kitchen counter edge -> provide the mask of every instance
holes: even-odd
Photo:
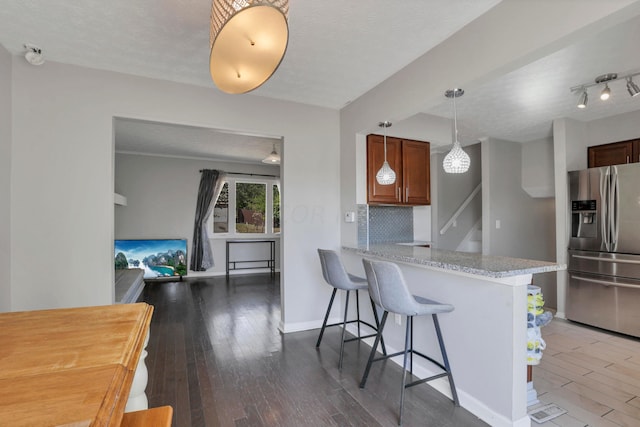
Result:
[[[367,256],[373,256],[394,261],[431,267],[494,278],[502,278],[522,275],[557,271],[566,269],[566,265],[543,261],[497,256],[491,256],[473,253],[443,250],[428,248],[405,246],[400,246],[392,244],[379,244],[366,247],[342,246],[343,250]]]

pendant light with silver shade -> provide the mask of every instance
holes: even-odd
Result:
[[[393,124],[389,121],[379,122],[379,126],[384,129],[384,161],[382,166],[376,174],[376,181],[381,185],[390,185],[395,183],[396,179],[396,174],[390,166],[387,161],[386,127],[387,128]]]
[[[263,163],[272,164],[277,165],[275,164],[280,164],[281,158],[280,160],[280,156],[277,152],[275,147],[275,143],[274,142],[272,152],[266,157],[262,160]]]
[[[454,88],[445,92],[445,97],[453,99],[454,119],[454,140],[452,148],[448,154],[445,157],[443,161],[443,168],[446,173],[464,173],[468,171],[470,164],[470,159],[467,153],[462,148],[458,140],[457,117],[456,104],[455,99],[462,96],[464,93],[464,89]]]
[[[212,79],[218,88],[224,92],[232,94],[242,94],[256,89],[269,79],[281,63],[288,45],[288,0],[212,0],[210,36],[210,71]]]

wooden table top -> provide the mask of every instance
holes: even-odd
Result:
[[[133,378],[133,374],[142,351],[154,308],[144,303],[105,306],[20,312],[0,313],[0,408],[0,425],[25,426],[119,426]]]

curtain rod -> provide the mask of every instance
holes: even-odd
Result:
[[[230,175],[235,175],[250,176],[269,177],[276,178],[280,178],[280,176],[264,174],[243,173],[226,172],[225,173],[225,174]],[[202,169],[198,172],[202,172],[205,170],[203,169]]]

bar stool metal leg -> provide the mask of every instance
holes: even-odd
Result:
[[[432,316],[437,335],[438,340],[441,352],[443,359],[443,363],[448,377],[453,398],[455,406],[460,406],[453,378],[448,359],[442,335],[438,319],[436,314],[432,314]]]
[[[412,340],[413,328],[412,329],[413,320],[413,316],[407,316],[406,321],[405,344],[403,362],[403,367],[402,386],[401,391],[400,404],[399,425],[402,425],[403,413],[404,399],[406,387],[407,366],[408,358],[411,357],[411,363],[413,358],[412,354],[413,346]]]
[[[342,368],[344,349],[346,329],[349,301],[350,291],[346,291],[346,295],[345,306],[344,316],[342,326],[341,344],[339,362],[339,370],[343,369]]]
[[[370,353],[363,377],[359,386],[360,388],[364,388],[374,359],[377,347],[381,339],[383,330],[388,316],[388,311],[385,310],[382,317],[376,336],[372,349]]]
[[[407,316],[408,323],[410,323],[410,350],[411,348],[410,357],[410,373],[413,374],[413,362],[414,336],[414,317],[412,316]]]
[[[320,345],[327,323],[331,310],[337,290],[337,288],[334,288],[332,293],[328,307],[326,312],[321,330],[318,339],[316,343],[316,347],[317,349]]]
[[[360,325],[361,323],[360,319],[359,300],[359,295],[358,290],[355,290],[356,296],[356,304],[357,324],[357,331],[358,337],[361,337]]]
[[[376,327],[377,330],[381,330],[380,323],[378,315],[376,306],[373,300],[373,299],[370,298],[371,305],[373,313],[375,323]],[[381,344],[383,355],[387,355],[384,339],[383,335],[381,338]]]

